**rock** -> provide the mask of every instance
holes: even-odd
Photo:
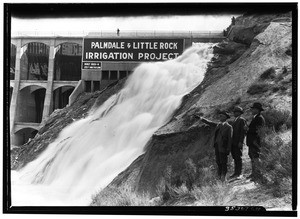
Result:
[[[225,55],[230,55],[238,53],[241,50],[245,51],[246,50],[246,46],[245,45],[240,43],[227,41],[223,41],[223,42],[213,48],[214,49],[214,53]]]
[[[233,49],[229,48],[224,48],[217,46],[216,46],[212,49],[214,49],[214,53],[223,54],[225,55],[232,54],[235,52]]]
[[[231,31],[228,37],[229,39],[234,41],[235,42],[242,43],[248,46],[250,45],[255,35],[254,32],[253,27],[250,27],[246,28],[242,26],[234,26]]]
[[[281,18],[276,18],[271,21],[274,22],[281,22],[279,23],[286,22],[292,22],[292,18],[290,17],[279,17]]]
[[[234,41],[235,42],[244,44],[248,46],[251,44],[255,36],[260,33],[263,32],[264,28],[265,30],[269,24],[270,23],[266,23],[266,24],[257,25],[249,27],[239,26],[234,26],[231,31],[228,37],[230,39]]]
[[[229,39],[239,43],[242,43],[248,46],[250,45],[256,35],[263,32],[269,25],[272,22],[291,22],[291,18],[292,16],[291,12],[287,12],[289,13],[269,14],[256,14],[246,13],[245,15],[237,17],[236,20],[236,25],[230,26],[229,31],[228,37]]]
[[[284,49],[284,53],[291,45],[292,41],[292,24],[289,22],[280,23],[276,23],[272,22],[269,26],[263,33],[259,34],[256,38],[261,44],[268,45],[275,47]],[[281,45],[276,45],[277,41]]]

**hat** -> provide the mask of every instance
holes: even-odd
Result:
[[[228,112],[226,111],[221,110],[219,113],[220,114],[222,114],[226,116],[228,120],[230,117],[230,116]]]
[[[262,109],[262,104],[258,102],[253,103],[253,106],[250,108],[255,108],[261,111],[264,111],[263,107]]]
[[[233,110],[233,112],[239,112],[243,114],[244,112],[242,108],[242,107],[239,106],[235,106]]]

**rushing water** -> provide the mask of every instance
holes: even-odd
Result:
[[[128,79],[123,89],[117,94],[112,96],[99,108],[91,110],[88,117],[74,122],[63,130],[55,141],[49,145],[45,151],[35,160],[28,164],[20,172],[12,171],[12,206],[88,205],[91,200],[91,196],[104,187],[119,173],[129,166],[131,162],[143,153],[143,148],[154,132],[168,121],[176,108],[180,105],[182,96],[189,92],[202,81],[208,63],[212,57],[212,44],[204,43],[195,44],[176,59],[164,62],[148,63],[141,64]]]

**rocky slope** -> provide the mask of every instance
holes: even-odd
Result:
[[[228,39],[214,48],[215,56],[202,83],[183,99],[181,107],[175,113],[171,121],[156,132],[146,146],[145,153],[123,172],[112,182],[111,186],[115,185],[130,184],[138,192],[149,192],[152,197],[157,196],[157,187],[162,179],[166,178],[166,171],[171,172],[175,181],[171,183],[180,185],[187,182],[182,173],[186,169],[185,166],[188,159],[192,159],[196,166],[205,168],[213,165],[213,151],[209,145],[211,129],[192,117],[196,111],[202,113],[205,117],[214,119],[217,111],[223,109],[232,110],[235,105],[239,105],[248,110],[254,101],[261,101],[266,109],[274,108],[292,111],[292,79],[292,59],[291,55],[292,37],[292,30],[290,13],[274,15],[247,15],[237,18],[236,27],[232,25]],[[251,119],[250,112],[246,111],[244,116],[249,122]],[[256,92],[255,88],[256,83],[265,88]],[[268,72],[272,72],[273,77],[264,77]]]

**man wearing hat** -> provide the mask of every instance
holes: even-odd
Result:
[[[218,175],[222,181],[225,181],[225,179],[227,171],[227,162],[229,153],[230,153],[232,141],[232,126],[228,124],[226,120],[230,118],[228,112],[224,111],[220,111],[218,114],[218,118],[221,122],[214,122],[204,118],[198,116],[202,122],[212,127],[214,127],[213,137],[213,141],[212,142],[215,149],[215,153],[216,161],[218,168]]]
[[[247,134],[246,142],[249,148],[249,153],[248,153],[251,160],[252,168],[252,172],[250,176],[247,178],[255,179],[259,174],[259,166],[260,144],[260,138],[258,134],[258,129],[264,126],[265,124],[265,120],[263,116],[261,115],[261,111],[263,111],[262,104],[258,102],[255,102],[251,108],[251,110],[253,117],[248,129]]]
[[[234,174],[229,177],[231,178],[240,177],[242,170],[242,155],[243,145],[246,133],[247,124],[245,119],[240,115],[242,115],[244,111],[243,110],[240,106],[236,106],[233,110],[234,116],[235,118],[232,124],[233,130],[232,144],[231,151],[232,157],[234,160],[234,168],[235,166]]]

